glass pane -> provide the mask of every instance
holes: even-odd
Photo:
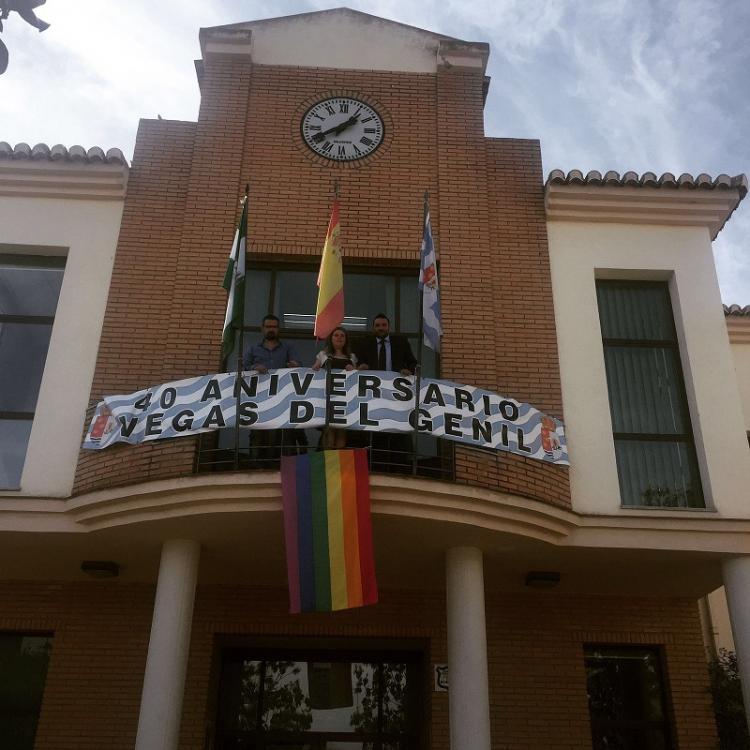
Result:
[[[309,730],[312,724],[312,715],[309,698],[304,687],[303,676],[304,664],[291,661],[264,661],[263,702],[261,724],[263,729],[291,731],[299,732]]]
[[[37,398],[45,364],[52,326],[48,324],[30,324],[0,323],[0,411],[33,412],[36,406]]]
[[[249,264],[246,269],[245,294],[245,326],[260,326],[263,318],[270,310],[271,271],[265,270],[255,270]]]
[[[350,720],[350,730],[366,733],[373,733],[377,732],[378,723],[380,682],[378,665],[369,663],[352,664],[355,709],[352,713]]]
[[[659,282],[626,284],[621,282],[598,281],[597,286],[597,294],[602,334],[603,338],[650,340],[676,340],[668,287],[666,283]]]
[[[10,265],[0,262],[0,314],[54,317],[63,277],[63,268],[26,267]]]
[[[0,637],[0,734],[3,750],[33,750],[38,719],[42,701],[51,645],[51,638],[40,636],[27,636],[3,633]]]
[[[382,670],[383,696],[382,700],[383,722],[383,732],[396,734],[413,729],[412,722],[416,714],[413,708],[416,697],[414,667],[405,663],[383,663]]]
[[[618,726],[605,726],[596,726],[592,731],[592,750],[667,750],[668,746],[663,729],[649,730],[641,728]]]
[[[343,662],[311,662],[267,661],[265,673],[263,707],[263,727],[267,730],[333,732],[374,731],[363,727],[372,725],[377,728],[377,713],[378,707],[374,665]]]
[[[11,420],[1,419],[0,424],[0,488],[11,489],[16,489],[20,487],[22,473],[32,422],[31,420]]]
[[[683,434],[689,431],[689,421],[682,395],[683,389],[680,367],[675,350],[657,347],[631,347],[605,346],[605,359],[610,405],[614,432],[658,434]]]
[[[251,731],[256,729],[258,721],[258,701],[262,662],[250,660],[234,660],[225,662],[223,678],[234,689],[225,691],[222,695],[222,711],[224,718],[224,723],[234,730]]]
[[[371,329],[374,316],[380,313],[385,313],[390,320],[393,328],[397,325],[395,303],[395,285],[396,281],[393,276],[355,273],[344,273],[344,290],[346,317],[345,326],[354,331],[367,331]]]
[[[704,507],[704,503],[700,480],[692,446],[683,442],[616,440],[615,447],[622,504],[661,507]]]
[[[317,731],[362,732],[376,732],[378,717],[378,694],[377,665],[368,663],[330,662],[332,663],[311,663],[311,698],[313,694],[313,686],[317,686],[316,692],[320,691],[320,697],[312,704],[315,708],[313,730]]]
[[[433,349],[423,344],[421,352],[422,377],[427,378],[433,378],[438,377],[437,356]],[[419,338],[409,338],[409,343],[413,352],[415,357],[420,360],[420,347]]]
[[[317,279],[317,271],[279,271],[276,275],[276,285],[273,312],[281,320],[281,329],[313,329],[318,296]]]
[[[662,699],[661,673],[658,656],[655,651],[644,649],[623,650],[608,649],[589,653],[585,661],[589,704],[592,715],[598,720],[658,721],[664,718]]]
[[[403,276],[399,277],[400,291],[400,318],[399,325],[402,332],[414,333],[418,331],[419,327],[419,303],[418,278],[419,272],[416,268],[413,275]]]
[[[587,688],[592,728],[593,748],[600,750],[665,750],[669,747],[659,654],[656,649],[591,648],[586,649],[585,665],[587,678]]]
[[[295,338],[290,340],[298,354],[302,367],[312,367],[315,361],[318,352],[324,348],[324,342],[315,340],[312,336],[303,338]]]

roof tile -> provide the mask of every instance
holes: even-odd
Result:
[[[61,144],[57,144],[51,147],[43,143],[36,144],[33,148],[26,143],[19,143],[12,147],[8,142],[0,141],[0,159],[29,159],[37,161],[47,160],[75,162],[83,162],[92,164],[101,163],[117,164],[128,166],[125,158],[121,150],[117,148],[111,148],[105,153],[103,149],[97,146],[92,147],[87,150],[78,144],[67,148]]]
[[[704,172],[695,177],[688,173],[682,173],[677,179],[671,172],[665,172],[659,178],[654,172],[646,172],[639,176],[636,171],[627,171],[621,176],[614,170],[607,171],[603,177],[598,170],[590,170],[585,177],[580,170],[574,169],[565,174],[564,170],[554,169],[549,173],[547,184],[591,185],[615,187],[634,186],[659,188],[712,190],[717,189],[738,189],[741,199],[748,193],[748,178],[743,174],[732,176],[721,174],[714,178]]]
[[[729,305],[724,305],[723,307],[725,316],[750,316],[750,305],[741,306],[737,304],[733,304]]]

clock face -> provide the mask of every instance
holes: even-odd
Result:
[[[304,141],[318,155],[334,161],[353,161],[372,154],[382,142],[384,133],[383,120],[373,108],[361,101],[347,97],[337,97],[324,100],[313,105],[304,115],[301,124],[301,130]]]

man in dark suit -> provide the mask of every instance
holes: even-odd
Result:
[[[373,332],[362,340],[359,347],[355,349],[359,369],[366,369],[397,372],[404,376],[413,376],[417,361],[410,347],[409,340],[400,335],[390,333],[390,322],[386,314],[380,313],[373,320]],[[401,433],[371,433],[372,469],[403,473],[408,472],[413,453],[411,436]]]
[[[373,318],[373,332],[364,339],[355,351],[360,369],[371,369],[397,372],[406,376],[413,375],[417,363],[410,346],[409,342],[405,337],[390,333],[390,322],[386,314],[380,313]]]

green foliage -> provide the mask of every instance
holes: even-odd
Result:
[[[263,713],[261,725],[264,730],[281,730],[301,732],[310,729],[313,720],[309,700],[302,689],[299,679],[300,668],[292,661],[276,661],[256,662],[248,661],[243,664],[241,683],[242,699],[238,720],[241,729],[254,729],[257,725],[257,719],[260,681],[263,674]]]
[[[678,508],[691,507],[690,499],[693,494],[693,488],[689,485],[683,489],[671,489],[663,487],[648,487],[642,494],[642,505],[651,507]]]
[[[407,664],[383,663],[378,670],[366,669],[372,665],[354,664],[354,675],[355,681],[354,692],[357,699],[357,706],[351,717],[351,725],[356,731],[364,733],[374,733],[378,731],[379,681],[382,680],[382,730],[387,733],[403,731],[406,727],[407,673]]]
[[[719,746],[720,750],[750,750],[750,740],[744,707],[736,653],[721,648],[718,656],[709,663],[711,690],[720,742]]]

